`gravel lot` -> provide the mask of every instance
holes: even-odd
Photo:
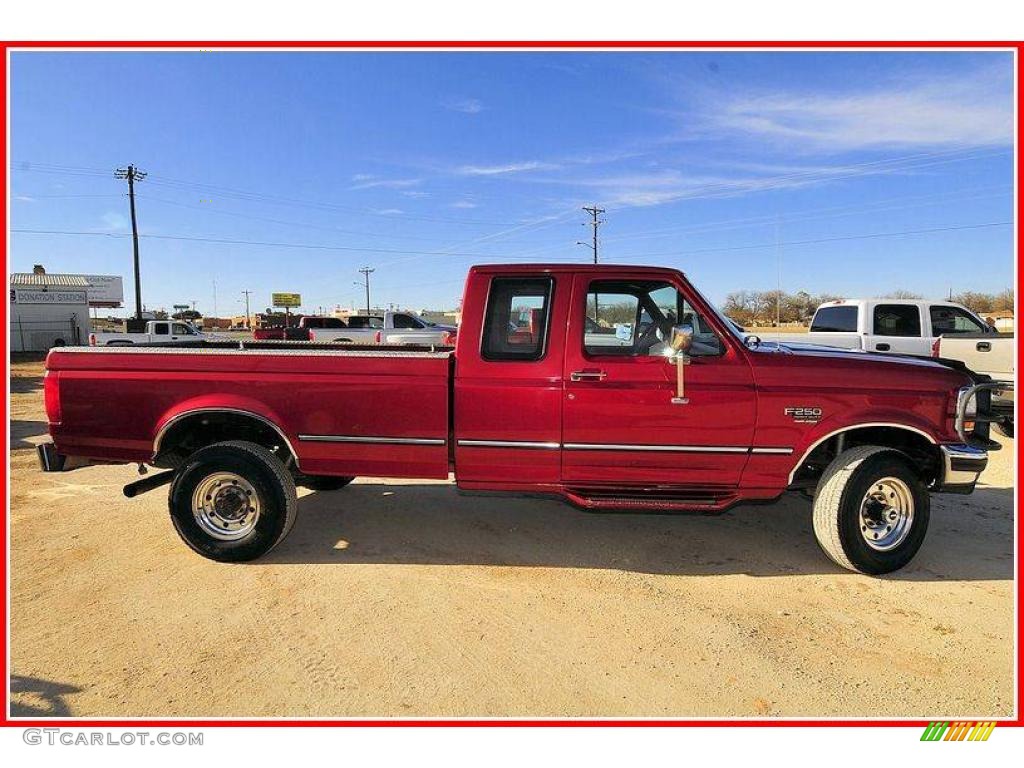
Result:
[[[459,497],[446,482],[399,482],[365,477],[337,493],[300,493],[300,516],[292,535],[264,561],[225,566],[200,559],[178,540],[168,519],[164,489],[128,501],[120,486],[136,478],[134,467],[96,467],[65,474],[38,473],[33,445],[45,437],[40,362],[15,362],[11,373],[11,686],[14,715],[113,716],[944,716],[982,718],[1013,715],[1013,441],[994,457],[974,496],[935,496],[930,534],[912,566],[895,575],[877,580],[840,571],[819,551],[811,531],[809,505],[793,497],[773,506],[740,507],[720,517],[589,515],[550,501]]]

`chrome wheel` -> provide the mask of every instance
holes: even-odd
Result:
[[[859,520],[861,533],[868,546],[879,551],[888,551],[898,546],[907,538],[913,525],[914,513],[914,499],[911,489],[903,480],[893,477],[885,477],[872,484],[861,502]]]
[[[252,531],[260,515],[260,501],[255,489],[245,478],[230,472],[218,472],[207,476],[200,481],[193,492],[192,503],[193,514],[196,522],[204,532],[216,539],[228,541],[241,539]]]

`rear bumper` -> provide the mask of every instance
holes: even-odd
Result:
[[[943,458],[943,472],[939,482],[934,490],[939,492],[969,494],[973,491],[978,478],[987,465],[988,457],[987,451],[965,443],[939,445]]]

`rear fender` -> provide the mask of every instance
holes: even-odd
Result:
[[[293,455],[298,458],[294,446],[297,441],[295,437],[286,430],[279,414],[262,402],[252,398],[235,395],[220,394],[200,396],[178,403],[166,411],[158,421],[153,437],[153,452],[154,458],[159,451],[161,438],[173,424],[191,415],[214,412],[225,412],[251,416],[265,423],[279,433]]]

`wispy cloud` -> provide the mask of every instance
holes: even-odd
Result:
[[[423,180],[418,178],[394,179],[382,179],[372,177],[353,185],[348,189],[353,190],[359,190],[375,188],[394,189],[403,189],[416,186],[422,183]]]
[[[442,104],[446,109],[466,114],[477,114],[483,111],[485,108],[483,104],[479,99],[473,98],[457,98],[445,100]]]
[[[536,161],[521,161],[489,166],[470,165],[462,166],[456,170],[458,174],[472,176],[487,176],[520,173],[537,170],[553,170],[559,168],[559,164]]]
[[[477,203],[467,200],[459,200],[451,203],[450,207],[458,209],[472,209],[478,207]]]
[[[372,212],[379,215],[399,215],[403,213],[402,209],[394,208],[386,208],[384,209],[376,209]]]
[[[354,182],[363,182],[371,180],[375,178],[375,175],[366,173],[359,173],[352,175],[351,180]]]
[[[402,190],[400,193],[402,196],[414,199],[423,199],[431,197],[431,193],[419,190]]]
[[[19,202],[32,203],[36,202],[36,198],[26,195],[15,195],[13,199]]]
[[[123,232],[128,230],[128,220],[126,216],[120,213],[109,211],[101,215],[101,225],[95,229],[102,232]]]
[[[994,146],[1009,145],[1012,141],[1012,83],[1004,66],[979,68],[969,72],[918,79],[903,78],[882,83],[870,89],[827,92],[803,91],[756,92],[708,105],[705,116],[712,130],[743,134],[786,144],[793,149],[843,151],[903,147]]]

